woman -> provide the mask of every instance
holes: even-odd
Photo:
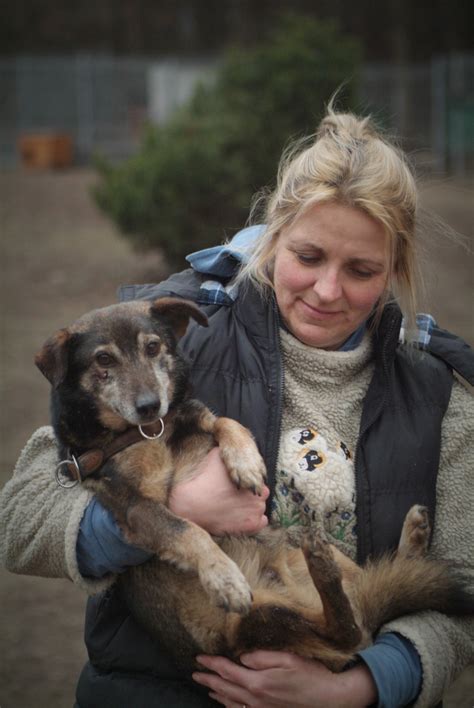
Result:
[[[205,308],[210,318],[209,330],[191,326],[181,343],[190,364],[195,394],[219,414],[236,418],[252,430],[267,464],[270,485],[262,499],[233,489],[215,449],[193,479],[176,489],[170,508],[214,533],[257,531],[267,523],[305,523],[315,510],[324,515],[328,538],[347,554],[360,561],[397,546],[404,515],[413,503],[427,504],[435,521],[431,552],[437,557],[472,563],[474,532],[468,520],[473,504],[472,399],[451,372],[473,379],[474,357],[465,344],[424,319],[422,336],[416,332],[414,309],[417,274],[415,248],[417,216],[416,185],[402,155],[379,137],[368,121],[329,111],[312,143],[283,162],[275,192],[268,201],[264,226],[243,232],[230,248],[211,249],[189,257],[192,268],[156,286],[125,287],[121,299],[151,298],[172,294],[192,299]],[[147,552],[126,546],[113,519],[83,489],[59,490],[52,479],[57,454],[50,429],[42,429],[33,436],[3,494],[1,533],[5,563],[15,572],[69,577],[92,592],[103,591],[88,602],[86,637],[90,660],[78,681],[78,706],[211,706],[214,699],[226,706],[365,706],[436,705],[450,681],[474,658],[473,623],[429,613],[400,619],[383,628],[372,647],[362,652],[358,663],[336,676],[319,663],[280,652],[254,652],[242,657],[240,666],[222,657],[199,657],[205,671],[184,678],[159,646],[133,621],[113,581],[113,574],[147,559]],[[400,309],[393,296],[402,304],[405,317],[403,331]]]

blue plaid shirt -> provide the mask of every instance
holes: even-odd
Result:
[[[417,330],[414,339],[414,341],[420,349],[425,349],[428,347],[431,337],[433,329],[436,325],[436,322],[432,315],[425,313],[418,313],[416,316],[416,320]],[[402,344],[406,341],[405,324],[405,318],[403,318],[400,333],[399,340]]]

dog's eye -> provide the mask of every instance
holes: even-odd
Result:
[[[115,359],[109,354],[105,352],[99,352],[96,356],[96,360],[99,365],[103,367],[108,367],[112,366],[115,362]]]
[[[160,349],[160,345],[158,341],[151,341],[147,343],[146,348],[146,354],[150,357],[154,357],[158,355]]]

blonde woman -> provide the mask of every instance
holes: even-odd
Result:
[[[261,498],[232,488],[217,450],[212,451],[193,479],[177,488],[170,504],[173,512],[191,519],[213,533],[253,533],[267,524],[306,524],[314,511],[324,518],[329,540],[358,562],[396,547],[405,513],[415,502],[429,506],[434,528],[431,550],[434,556],[473,565],[474,527],[469,521],[474,503],[473,400],[452,372],[474,383],[474,356],[465,343],[437,327],[429,317],[416,318],[416,287],[419,279],[416,249],[418,215],[416,183],[403,155],[379,135],[368,120],[329,110],[314,139],[283,159],[275,191],[268,199],[263,226],[247,228],[230,244],[190,255],[191,268],[156,286],[127,286],[122,289],[122,299],[151,298],[172,294],[196,300],[210,316],[210,328],[190,327],[181,344],[190,365],[195,393],[217,413],[236,418],[252,430],[268,467],[269,487]],[[81,488],[64,495],[55,487],[56,448],[49,427],[34,434],[2,496],[2,547],[6,565],[15,572],[69,577],[95,595],[89,601],[85,632],[90,657],[77,686],[78,707],[212,706],[217,702],[229,708],[437,705],[450,682],[474,657],[473,620],[453,619],[432,613],[404,617],[382,628],[372,647],[360,653],[359,661],[337,676],[319,663],[282,652],[256,651],[243,656],[239,665],[223,657],[199,657],[205,671],[186,676],[170,663],[163,648],[134,622],[113,580],[116,574],[149,558],[144,550],[127,547],[112,517]],[[35,517],[34,529],[23,521]]]

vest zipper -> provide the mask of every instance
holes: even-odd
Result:
[[[354,470],[356,490],[357,495],[356,499],[357,519],[357,562],[360,564],[364,563],[369,555],[369,543],[364,524],[364,531],[361,533],[361,521],[363,520],[370,525],[370,518],[368,518],[370,511],[367,507],[364,486],[364,479],[361,472],[359,461],[360,457],[361,441],[369,429],[373,425],[380,415],[384,407],[387,398],[388,390],[388,373],[387,350],[396,321],[396,317],[392,317],[390,324],[383,343],[381,355],[384,378],[384,383],[383,394],[379,404],[370,420],[361,428],[356,446],[354,465]]]
[[[270,521],[271,516],[272,504],[275,492],[277,472],[277,467],[280,445],[282,422],[282,416],[284,380],[284,373],[282,364],[281,349],[281,343],[279,333],[279,313],[275,301],[273,301],[273,330],[278,369],[278,378],[276,394],[276,402],[271,419],[271,424],[270,429],[274,431],[271,442],[271,452],[269,458],[270,462],[268,470],[268,485],[270,490],[270,494],[267,503],[267,514]],[[269,386],[269,390],[273,394],[272,386]]]

